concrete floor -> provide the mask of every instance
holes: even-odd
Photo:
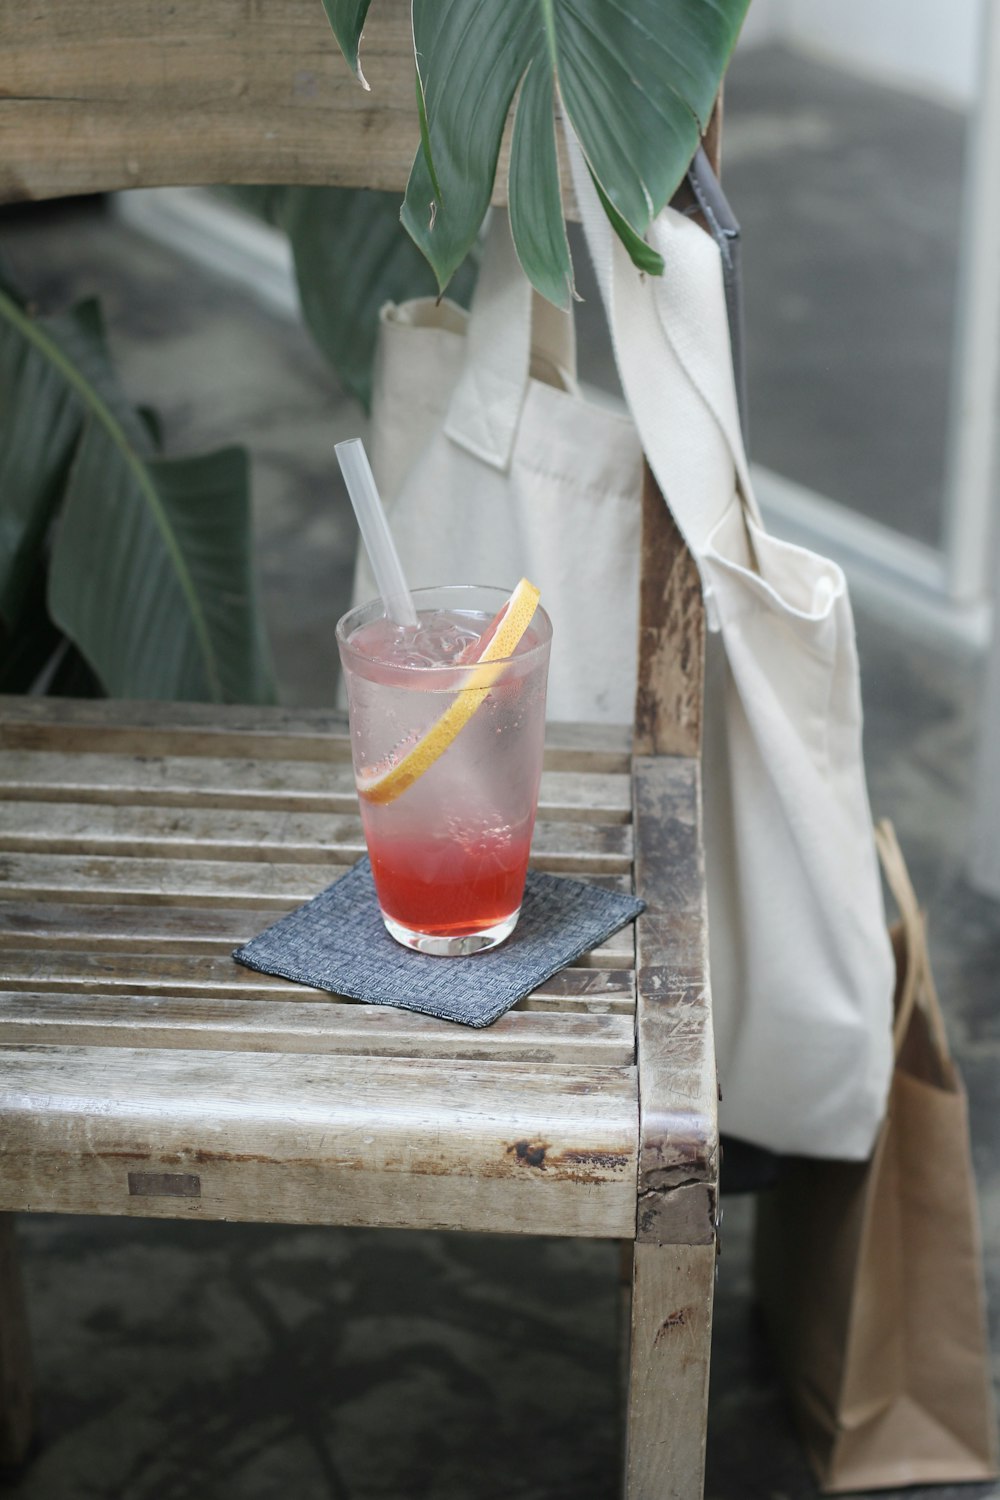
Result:
[[[617,1251],[613,1245],[482,1237],[34,1217],[20,1221],[41,1398],[37,1448],[26,1470],[6,1477],[3,1493],[26,1500],[258,1500],[286,1493],[308,1500],[606,1500],[615,1493],[619,1460]],[[120,370],[132,395],[161,409],[169,452],[244,441],[252,450],[261,578],[284,702],[330,703],[336,680],[332,628],[347,599],[354,531],[334,467],[333,442],[364,428],[303,333],[84,205],[0,216],[0,246],[40,301],[54,307],[89,291],[102,295]],[[889,194],[883,209],[913,230],[911,297],[934,312],[922,326],[887,282],[875,296],[888,321],[872,344],[847,337],[839,368],[855,372],[851,403],[838,413],[834,358],[808,353],[833,335],[833,281],[792,293],[791,281],[819,274],[814,251],[775,229],[778,172],[786,167],[775,117],[792,119],[791,140],[820,155],[830,144],[824,109],[784,95],[794,71],[783,54],[765,54],[734,70],[729,112],[730,193],[753,239],[747,250],[755,453],[770,466],[857,504],[884,500],[891,521],[907,510],[915,481],[899,464],[908,449],[925,480],[914,533],[933,536],[940,429],[927,418],[948,388],[940,327],[951,292],[936,199],[927,225],[913,193]],[[970,890],[962,872],[980,686],[979,665],[910,640],[880,618],[858,619],[866,707],[866,750],[874,811],[894,818],[930,919],[932,951],[954,1050],[969,1089],[994,1349],[1000,1352],[1000,1055],[1000,906]],[[754,1311],[749,1266],[751,1199],[727,1202],[716,1314],[707,1494],[711,1500],[805,1500],[817,1493],[790,1425]],[[886,362],[913,375],[911,438],[884,446],[872,416],[887,378]],[[849,84],[858,192],[882,180],[863,171],[866,140],[892,134],[877,127],[877,91]],[[997,1486],[908,1491],[914,1497],[1000,1497]],[[825,320],[799,327],[799,353],[785,339],[805,298]],[[937,110],[943,152],[954,150],[955,118]],[[841,220],[801,187],[809,218]],[[837,79],[810,72],[802,89],[836,91]],[[884,225],[869,244],[882,265]],[[844,224],[859,255],[870,241]]]

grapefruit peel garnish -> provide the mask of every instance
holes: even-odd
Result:
[[[507,660],[514,652],[533,618],[540,596],[539,588],[522,578],[501,610],[481,637],[468,648],[477,652],[467,677],[451,704],[398,762],[381,772],[361,771],[355,779],[359,795],[370,803],[383,805],[392,802],[405,791],[441,757],[484,700],[488,691],[502,674]]]

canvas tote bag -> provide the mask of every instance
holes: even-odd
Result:
[[[638,596],[641,448],[626,412],[584,399],[577,386],[574,320],[533,293],[518,264],[505,211],[493,210],[470,315],[445,300],[423,299],[385,306],[381,313],[374,377],[370,453],[372,466],[410,587],[466,582],[512,588],[523,575],[537,584],[554,628],[546,712],[550,719],[630,723],[633,713]],[[372,598],[376,591],[364,556],[358,557],[354,602]]]
[[[980,1235],[963,1085],[949,1052],[927,952],[925,926],[892,828],[879,827],[884,865],[902,917],[892,930],[898,964],[894,1072],[888,1114],[868,1164],[797,1160],[787,1165],[776,1188],[759,1199],[755,1280],[765,1319],[809,1458],[826,1493],[991,1479],[998,1473],[997,1428],[990,1381]]]
[[[576,194],[607,313],[624,393],[650,467],[701,572],[709,628],[703,753],[705,842],[714,1028],[722,1091],[720,1122],[724,1132],[775,1151],[864,1160],[884,1112],[890,1074],[893,970],[862,759],[860,686],[852,615],[843,573],[832,561],[768,535],[754,499],[739,426],[720,252],[710,235],[669,207],[656,218],[648,238],[666,262],[662,277],[640,276],[607,223],[578,150],[571,149]]]

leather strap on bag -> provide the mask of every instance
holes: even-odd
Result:
[[[723,277],[731,344],[733,373],[744,448],[749,451],[748,403],[747,399],[740,226],[721,186],[704,147],[700,145],[688,170],[686,178],[708,230],[719,250],[723,268]]]

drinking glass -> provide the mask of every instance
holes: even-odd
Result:
[[[444,622],[457,652],[463,637],[473,643],[511,596],[508,591],[475,585],[414,590],[419,626],[406,634],[385,617],[381,598],[349,611],[337,625],[337,641],[347,689],[352,749],[363,826],[382,918],[389,933],[404,946],[440,956],[469,954],[495,947],[513,931],[520,910],[536,811],[544,747],[545,695],[551,633],[548,617],[539,606],[513,654],[499,662],[491,685],[469,687],[476,667],[437,659]],[[459,697],[472,712],[452,736],[436,727]],[[394,772],[409,755],[405,770],[417,769],[414,780]],[[394,794],[380,801],[379,782]]]

